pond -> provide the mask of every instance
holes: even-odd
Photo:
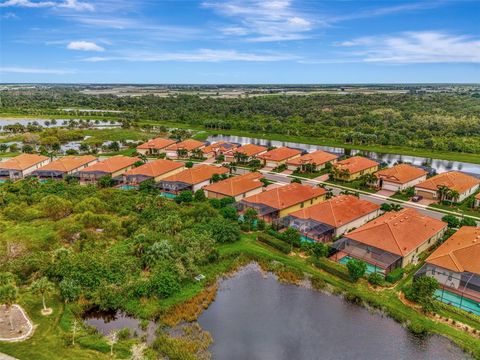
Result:
[[[52,125],[52,119],[33,119],[11,118],[0,118],[0,129],[6,125],[10,125],[19,124],[25,126],[32,124],[44,127],[64,127],[69,125],[69,123],[77,124],[76,125],[77,128],[79,124],[79,119],[55,119],[56,123]],[[122,125],[118,122],[114,122],[103,120],[99,120],[97,124],[95,120],[89,120],[88,123],[85,119],[83,122],[84,125],[88,124],[88,128],[112,128],[119,127]],[[48,126],[46,124],[48,121]]]
[[[155,336],[157,325],[152,321],[149,322],[146,329],[142,329],[140,321],[137,319],[129,316],[124,313],[116,311],[101,311],[93,309],[84,314],[83,318],[85,323],[86,324],[95,328],[102,334],[106,336],[110,334],[112,331],[116,331],[128,328],[132,336],[136,334],[139,337],[146,336],[146,342],[150,344],[155,340]]]
[[[361,154],[375,160],[386,163],[390,166],[399,161],[408,162],[418,166],[428,166],[440,173],[452,170],[457,170],[476,175],[480,175],[480,165],[466,162],[452,161],[414,156],[395,154],[388,154],[369,151],[352,150],[339,147],[333,147],[298,143],[263,139],[228,135],[216,135],[207,137],[208,142],[227,141],[242,144],[252,143],[258,145],[279,147],[286,146],[305,150],[309,152],[317,150],[323,150],[341,155],[345,154],[352,155]]]
[[[431,336],[424,338],[416,337],[393,320],[359,306],[348,303],[339,297],[288,284],[282,284],[271,274],[263,274],[255,264],[243,268],[232,277],[221,281],[216,299],[198,320],[202,328],[210,332],[214,340],[210,349],[214,359],[227,360],[246,359],[278,360],[343,359],[395,359],[452,360],[469,358],[462,350],[452,344],[448,339],[438,336]]]

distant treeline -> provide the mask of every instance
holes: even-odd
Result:
[[[273,133],[330,139],[358,145],[393,145],[472,153],[480,152],[480,98],[471,94],[357,94],[344,95],[332,94],[301,96],[284,96],[280,95],[225,99],[184,95],[165,97],[152,96],[120,97],[109,95],[95,96],[82,94],[75,89],[50,89],[27,92],[3,92],[0,111],[4,113],[66,115],[60,108],[69,107],[126,111],[119,118],[148,120],[154,122],[170,121],[193,125],[202,125],[211,129],[235,129],[263,133]],[[102,116],[112,117],[111,113]]]

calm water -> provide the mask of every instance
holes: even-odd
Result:
[[[199,318],[199,324],[213,335],[214,342],[210,349],[215,359],[226,360],[260,359],[265,360],[307,360],[317,359],[328,360],[332,359],[379,360],[393,359],[397,360],[437,360],[470,359],[467,355],[445,338],[436,336],[421,339],[411,335],[408,331],[391,319],[370,312],[366,309],[346,302],[339,297],[325,294],[292,285],[281,284],[271,275],[264,276],[255,265],[249,265],[230,278],[222,281],[215,301]]]
[[[157,326],[154,322],[150,322],[145,330],[142,329],[140,325],[140,321],[121,312],[116,312],[94,311],[94,310],[84,314],[84,321],[86,324],[95,328],[103,335],[108,336],[113,331],[117,331],[126,328],[130,329],[131,336],[137,335],[139,337],[146,335],[147,343],[151,343],[155,338],[155,334]]]
[[[286,146],[305,150],[309,152],[317,150],[323,150],[342,155],[345,154],[354,155],[360,153],[372,159],[392,165],[398,161],[408,162],[418,166],[427,165],[434,169],[439,173],[453,170],[457,170],[472,174],[480,175],[480,165],[465,162],[451,161],[430,158],[393,154],[387,154],[368,151],[352,150],[346,149],[339,147],[334,147],[279,141],[254,138],[228,135],[216,135],[207,137],[207,141],[214,142],[223,140],[241,144],[253,143],[258,145],[279,147]]]
[[[59,127],[68,126],[69,122],[69,119],[56,119],[56,124],[51,124],[52,119],[31,119],[11,118],[13,119],[5,118],[0,118],[0,127],[7,125],[22,124],[20,125],[26,126],[30,124],[34,124],[35,122],[40,126],[47,127],[45,123],[48,121],[50,123],[48,127]],[[116,122],[111,124],[110,121],[104,122],[100,121],[97,125],[94,119],[89,122],[91,128],[112,128],[121,126],[121,124]]]

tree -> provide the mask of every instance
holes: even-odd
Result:
[[[219,210],[220,215],[229,220],[236,221],[238,218],[237,210],[232,206],[225,206]]]
[[[296,228],[288,227],[281,235],[284,241],[291,245],[291,250],[292,252],[294,246],[299,247],[301,244],[301,237],[299,232]]]
[[[184,158],[188,157],[188,150],[183,148],[179,149],[177,149],[177,157],[180,158]]]
[[[233,223],[223,218],[214,219],[207,224],[207,228],[210,232],[212,234],[212,238],[218,243],[232,243],[240,240],[241,233],[238,224]]]
[[[446,222],[447,223],[449,228],[457,228],[459,227],[461,223],[459,219],[456,216],[452,215],[446,215],[442,217],[442,221]]]
[[[463,226],[476,226],[476,221],[473,219],[469,217],[464,217],[461,221],[460,225]]]
[[[105,175],[100,178],[97,183],[100,188],[107,188],[112,186],[113,185],[113,181],[111,175]]]
[[[47,313],[49,309],[47,309],[45,299],[46,296],[50,294],[54,291],[54,284],[47,279],[49,278],[43,277],[33,282],[30,288],[33,293],[40,294],[42,298],[43,312],[43,313]]]
[[[445,201],[443,200],[447,197],[450,190],[447,186],[441,185],[442,186],[438,186],[437,191],[440,202]]]
[[[422,276],[414,279],[411,290],[411,295],[415,301],[422,305],[423,311],[427,313],[432,311],[434,308],[434,295],[439,286],[438,282],[435,278],[428,276]]]
[[[154,273],[150,280],[150,288],[152,293],[162,298],[167,298],[176,292],[180,289],[180,285],[178,277],[179,276],[168,270],[163,268],[159,269],[155,269]]]
[[[77,282],[73,280],[68,278],[64,278],[59,284],[59,288],[61,297],[62,297],[65,303],[72,302],[76,301],[79,297],[81,292],[81,289]]]
[[[296,183],[301,184],[301,180],[297,178],[292,178],[291,183]]]
[[[196,191],[194,195],[194,200],[197,202],[202,202],[206,200],[207,199],[205,193],[203,189],[200,189]]]
[[[178,204],[183,203],[191,203],[193,200],[193,195],[192,191],[188,190],[184,190],[186,191],[181,191],[179,195],[175,198],[175,200]]]
[[[6,272],[2,272],[4,273],[0,273],[0,303],[4,304],[6,308],[6,313],[8,313],[9,321],[11,330],[14,330],[12,318],[11,309],[12,305],[17,301],[18,297],[18,291],[13,274]]]
[[[349,259],[347,263],[346,264],[350,278],[353,282],[357,282],[363,275],[364,277],[367,268],[367,264],[365,262],[355,259]]]
[[[194,164],[193,163],[192,161],[189,161],[185,162],[185,167],[188,168],[192,168]]]
[[[118,331],[116,330],[112,330],[107,337],[108,342],[110,346],[110,355],[113,356],[113,352],[114,346],[118,341]]]
[[[40,204],[40,208],[42,209],[44,216],[45,216],[53,220],[59,220],[69,215],[73,211],[73,206],[71,202],[63,198],[56,195],[48,195],[41,200]]]

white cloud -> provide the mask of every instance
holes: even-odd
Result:
[[[266,53],[246,53],[238,52],[235,50],[223,50],[201,49],[196,51],[190,52],[155,53],[141,52],[134,52],[117,56],[107,57],[93,57],[85,58],[84,61],[91,62],[119,61],[142,62],[161,62],[170,61],[193,62],[221,62],[232,61],[255,62],[262,62],[283,61],[297,59],[298,57],[284,54]]]
[[[88,51],[95,51],[100,52],[105,50],[104,48],[100,46],[93,42],[85,41],[71,41],[67,46],[67,48],[71,50]]]
[[[71,74],[76,72],[74,70],[62,69],[55,69],[37,68],[15,67],[0,67],[0,73],[7,73],[30,74],[45,74],[58,75]]]
[[[294,40],[303,39],[309,37],[308,33],[313,27],[311,20],[307,19],[307,16],[294,9],[290,0],[248,0],[244,1],[232,0],[220,2],[204,2],[202,7],[214,9],[217,13],[230,19],[233,23],[226,26],[220,26],[219,29],[225,35],[246,36],[246,41],[259,42],[264,42]]]
[[[343,42],[336,45],[354,49],[353,53],[360,61],[371,62],[398,63],[480,63],[480,39],[462,35],[452,35],[447,33],[431,31],[429,32],[407,32],[396,35],[365,37]]]
[[[80,11],[93,11],[94,7],[92,4],[75,0],[53,1],[42,1],[20,0],[7,0],[1,3],[0,2],[0,7],[14,7],[37,8],[62,8],[75,10]]]
[[[0,14],[0,18],[5,19],[18,19],[18,17],[15,13],[9,12],[6,13],[1,15]]]

